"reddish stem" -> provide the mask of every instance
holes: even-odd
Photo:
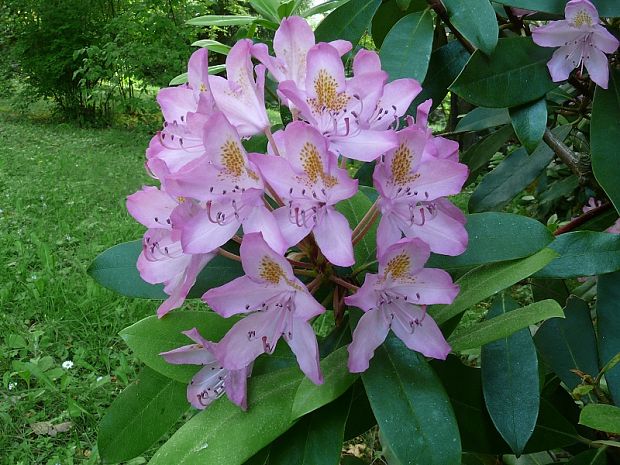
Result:
[[[557,229],[554,233],[555,236],[557,236],[571,231],[593,218],[608,210],[612,207],[612,203],[605,203],[586,212],[580,216],[572,220],[565,225]]]

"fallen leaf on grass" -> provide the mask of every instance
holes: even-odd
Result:
[[[45,421],[41,422],[37,422],[30,424],[31,428],[35,434],[40,435],[48,435],[53,437],[60,433],[66,432],[70,430],[73,425],[72,422],[65,422],[54,425],[51,422]]]

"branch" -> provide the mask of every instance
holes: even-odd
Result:
[[[564,163],[580,178],[580,183],[585,176],[585,173],[582,172],[579,161],[579,157],[562,141],[555,136],[549,129],[545,129],[545,132],[543,136],[543,140]]]
[[[569,232],[588,221],[605,212],[611,208],[613,204],[609,203],[609,202],[594,208],[590,210],[578,217],[572,220],[565,225],[557,229],[554,233],[555,237],[556,236]]]
[[[476,49],[453,25],[450,20],[449,14],[440,0],[427,0],[429,5],[436,13],[441,19],[450,29],[454,35],[468,51],[471,55],[474,53]]]

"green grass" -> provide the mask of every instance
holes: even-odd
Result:
[[[126,213],[124,198],[151,180],[144,171],[144,152],[150,136],[144,131],[78,129],[70,125],[32,121],[14,114],[0,103],[0,464],[53,464],[96,463],[96,437],[97,425],[105,409],[135,375],[136,361],[117,335],[121,329],[155,311],[157,303],[123,298],[99,286],[88,277],[85,270],[96,255],[116,243],[140,237],[144,229]],[[72,422],[71,430],[54,435],[36,435],[31,425],[38,422],[64,423]],[[73,362],[73,368],[63,369],[61,364],[69,360]]]

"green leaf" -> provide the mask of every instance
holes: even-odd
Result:
[[[324,13],[333,10],[346,3],[351,0],[329,0],[319,4],[303,12],[302,16],[307,18],[314,15]]]
[[[528,156],[527,151],[523,148],[515,150],[492,171],[484,177],[470,198],[469,205],[470,212],[477,212],[501,209],[537,178],[553,158],[555,152],[542,141],[533,153]],[[564,140],[572,128],[569,124],[554,129],[553,132],[559,139]]]
[[[155,285],[149,284],[142,280],[136,266],[138,257],[142,250],[142,240],[136,240],[119,244],[108,249],[96,257],[88,269],[88,274],[100,284],[105,287],[125,296],[152,299],[164,299],[168,297],[163,290],[163,285]]]
[[[422,91],[414,100],[408,113],[413,114],[413,110],[421,103],[428,99],[432,99],[432,109],[436,108],[443,100],[447,94],[449,85],[455,80],[467,62],[470,56],[466,49],[461,45],[459,41],[455,40],[433,51],[431,55],[427,73],[422,86]]]
[[[611,234],[603,232],[583,231],[578,231],[558,235],[549,247],[557,252],[559,256],[555,261],[536,273],[535,277],[556,278],[574,278],[609,273],[620,269],[620,235]]]
[[[524,328],[506,338],[484,345],[481,352],[481,373],[483,390],[486,406],[495,426],[516,455],[521,455],[535,427],[540,405],[538,362],[535,346],[528,328]],[[519,303],[501,293],[495,300],[487,316],[492,321],[497,317],[517,310]]]
[[[189,73],[185,72],[180,74],[175,77],[169,82],[169,86],[173,86],[183,84],[187,82],[188,82],[188,74]]]
[[[207,39],[199,40],[191,44],[194,46],[206,48],[210,51],[221,54],[226,55],[228,54],[231,48],[230,46],[223,44],[215,40]]]
[[[257,18],[253,16],[241,15],[205,15],[188,20],[185,24],[199,26],[232,26],[252,24]]]
[[[579,424],[601,431],[614,434],[620,434],[620,408],[612,405],[600,404],[589,404],[584,407],[581,413],[579,420]]]
[[[425,9],[428,5],[425,0],[410,0],[406,6],[401,4],[400,0],[388,0],[382,2],[372,19],[371,30],[371,34],[376,48],[380,49],[385,38],[396,22],[408,14]]]
[[[194,365],[175,365],[167,363],[159,353],[193,343],[182,332],[196,327],[205,339],[218,341],[239,318],[233,318],[225,319],[211,311],[182,311],[176,310],[160,320],[154,314],[122,330],[120,334],[123,339],[141,361],[145,363],[148,367],[167,377],[186,384],[200,368]]]
[[[297,387],[303,376],[297,367],[293,367],[253,378],[248,386],[248,411],[244,412],[225,398],[221,398],[187,422],[156,452],[148,465],[194,465],[215,464],[240,465],[291,427],[290,412]]]
[[[566,3],[565,0],[493,0],[498,3],[512,6],[514,7],[555,14],[563,16]],[[615,0],[591,0],[596,7],[600,16],[605,17],[616,17],[620,16],[620,4]]]
[[[596,318],[598,334],[598,346],[600,361],[600,365],[604,366],[620,352],[620,313],[618,310],[618,302],[620,302],[620,272],[616,272],[611,274],[599,275],[597,283]],[[605,372],[605,378],[607,385],[612,397],[616,404],[620,404],[620,364],[619,364]]]
[[[493,52],[488,58],[478,49],[472,56],[462,72],[450,88],[454,92],[467,101],[478,106],[497,108],[507,108],[520,105],[540,98],[556,86],[550,78],[546,65],[552,54],[552,49],[540,47],[533,43],[531,38],[521,37],[501,38]]]
[[[390,335],[384,344],[377,349],[368,370],[361,375],[373,410],[383,435],[396,459],[405,464],[443,465],[460,462],[461,447],[457,425],[449,400],[440,381],[423,357],[417,353],[408,349],[398,338]]]
[[[597,85],[592,109],[591,132],[591,146],[592,168],[596,178],[614,205],[617,211],[620,211],[620,172],[620,165],[615,155],[620,144],[620,128],[617,123],[620,119],[620,70],[611,67],[610,74],[609,88],[606,90]]]
[[[487,55],[491,54],[497,45],[499,30],[495,12],[489,1],[490,0],[469,0],[466,2],[459,0],[443,0],[451,22],[458,31],[471,43]]]
[[[607,465],[606,452],[606,448],[598,448],[584,451],[575,456],[569,461],[565,465]]]
[[[114,401],[108,409],[99,426],[97,443],[99,454],[103,461],[107,463],[115,463],[128,460],[137,456],[144,452],[169,430],[189,408],[189,404],[186,398],[186,385],[162,376],[156,372],[145,367],[136,380],[125,389]]]
[[[456,127],[454,132],[479,131],[490,128],[504,125],[510,123],[510,116],[507,108],[493,108],[477,107],[461,118]]]
[[[470,169],[470,174],[465,184],[468,185],[476,181],[483,168],[487,165],[489,161],[504,145],[513,134],[513,130],[511,126],[507,125],[490,134],[467,149],[461,156],[461,162],[466,164]]]
[[[598,359],[595,335],[588,306],[583,300],[571,296],[568,300],[564,312],[565,318],[546,321],[538,330],[534,338],[538,350],[547,364],[559,377],[570,390],[574,389],[580,382],[580,378],[570,370],[579,370],[595,377],[598,372]]]
[[[265,18],[277,24],[280,22],[280,17],[278,13],[278,9],[280,6],[280,0],[250,0],[250,4],[255,11]]]
[[[519,140],[528,153],[532,154],[541,141],[546,128],[547,120],[547,111],[546,100],[543,98],[535,102],[509,109],[510,118],[516,135]]]
[[[405,78],[414,78],[420,82],[424,80],[428,67],[432,49],[433,37],[433,21],[430,9],[420,12],[412,13],[404,17],[397,22],[386,36],[379,53],[383,69],[388,73],[390,80]]]
[[[372,205],[371,201],[364,193],[360,191],[350,198],[342,201],[336,205],[336,209],[346,217],[352,230],[356,227]],[[376,255],[376,233],[378,225],[378,220],[376,220],[361,240],[355,245],[354,249],[355,261],[357,265],[362,265],[374,260]]]
[[[484,405],[480,369],[465,366],[455,356],[449,356],[446,361],[433,360],[432,365],[441,380],[447,391],[456,415],[464,451],[489,454],[500,454],[509,453],[509,447],[497,432],[490,418]],[[575,443],[578,439],[577,433],[571,423],[555,409],[548,400],[542,398],[536,427],[524,453],[529,453],[558,448]]]
[[[553,260],[557,256],[555,252],[546,248],[529,257],[521,259],[483,265],[470,271],[457,280],[461,290],[459,294],[452,304],[441,306],[437,305],[430,308],[429,312],[438,324],[442,324],[457,315],[479,302],[531,275]]]
[[[315,32],[316,42],[328,42],[334,40],[341,39],[350,41],[355,47],[370,24],[372,18],[381,3],[381,0],[350,0],[339,7],[332,12],[320,23]]]
[[[430,259],[425,266],[429,268],[441,268],[451,270],[470,267],[489,263],[517,259],[532,255],[553,241],[553,236],[543,224],[530,217],[507,213],[489,212],[467,215],[466,227],[469,237],[469,243],[466,252],[458,256],[431,255]],[[528,239],[515,241],[515,237],[522,237]]]
[[[499,339],[505,338],[522,329],[541,321],[553,318],[564,318],[561,306],[554,300],[549,299],[534,303],[495,317],[480,323],[475,324],[460,332],[449,341],[454,351],[461,351],[476,348]]]
[[[309,379],[305,378],[300,383],[295,396],[291,413],[291,419],[294,420],[332,401],[342,395],[354,382],[359,375],[350,373],[347,368],[348,352],[346,347],[341,347],[333,352],[321,361],[321,367],[324,377],[324,383],[318,386],[312,383]]]
[[[268,465],[338,465],[343,445],[345,426],[351,405],[351,395],[346,395],[303,418],[292,428],[278,439],[273,445]]]

